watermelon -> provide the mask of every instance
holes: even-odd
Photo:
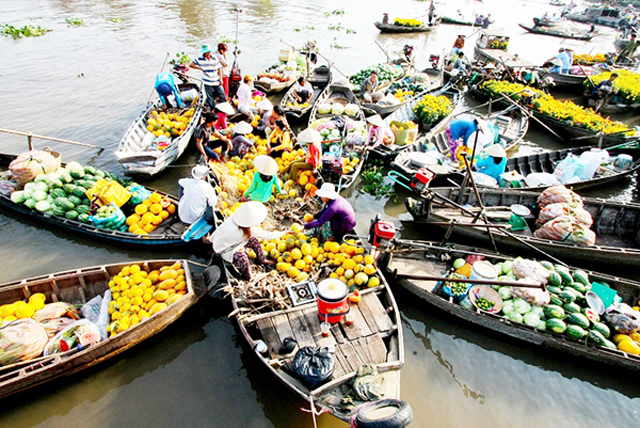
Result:
[[[83,213],[81,214],[79,214],[77,220],[82,223],[89,223],[90,219],[90,218],[89,214]]]
[[[63,173],[62,173],[60,177],[60,178],[62,182],[67,184],[72,183],[73,179],[73,177],[67,172]]]
[[[605,339],[603,344],[601,346],[611,349],[618,349],[617,347],[614,343],[607,339]]]
[[[539,263],[544,267],[549,270],[551,271],[555,271],[553,264],[547,261],[540,261]]]
[[[581,293],[582,294],[586,292],[587,290],[585,285],[579,282],[574,282],[571,286],[577,291]]]
[[[107,175],[106,174],[104,171],[100,170],[96,170],[94,175],[98,178],[103,178]]]
[[[77,186],[73,191],[73,194],[78,197],[82,198],[86,196],[85,193],[86,189],[81,186]]]
[[[28,198],[24,203],[24,205],[28,207],[30,209],[34,209],[37,202],[35,199],[32,198]]]
[[[577,325],[568,325],[565,332],[567,335],[576,339],[583,339],[588,333],[581,327]]]
[[[564,311],[568,313],[579,313],[582,311],[581,310],[580,306],[575,303],[566,303],[563,307]]]
[[[559,287],[563,286],[562,285],[562,278],[558,272],[553,271],[549,273],[548,284],[552,286]]]
[[[89,174],[85,174],[84,179],[86,181],[97,181],[94,175]]]
[[[82,204],[83,205],[79,205],[76,207],[76,211],[80,214],[87,214],[90,212],[90,208],[88,205]]]
[[[598,331],[603,337],[607,339],[609,338],[611,334],[610,330],[606,324],[599,322],[594,322],[591,328],[592,331]]]
[[[68,200],[76,206],[81,205],[82,203],[82,199],[74,195],[72,195],[68,197]]]
[[[590,322],[587,317],[580,313],[570,313],[567,318],[567,320],[570,324],[577,325],[585,329],[589,327],[590,323]]]
[[[572,303],[575,301],[576,297],[574,293],[569,291],[565,287],[562,291],[558,296],[560,299],[566,303]]]
[[[84,169],[85,174],[89,174],[94,175],[96,172],[96,168],[92,166],[85,166]]]
[[[73,194],[74,190],[77,186],[74,184],[66,184],[63,186],[63,190],[68,194]]]
[[[77,219],[79,215],[77,211],[73,210],[70,210],[65,213],[65,217],[70,220],[75,220]]]
[[[85,173],[83,169],[73,169],[75,170],[70,170],[69,173],[73,179],[81,179],[84,177]]]
[[[54,200],[54,204],[56,204],[62,207],[63,206],[68,202],[68,201],[67,197],[58,197]]]
[[[560,276],[564,285],[570,285],[573,283],[573,279],[567,270],[557,269],[556,270],[556,271]]]
[[[548,285],[546,287],[549,292],[556,295],[560,295],[562,291],[562,289],[560,286]]]
[[[92,187],[96,185],[96,181],[92,180],[85,180],[83,184],[83,187],[87,190],[91,189]]]
[[[52,179],[50,183],[50,188],[62,188],[63,186],[63,182],[59,179]]]
[[[550,296],[550,303],[553,305],[561,306],[565,303],[557,296],[552,294]]]
[[[560,319],[564,318],[565,314],[565,312],[563,308],[559,306],[555,305],[546,305],[544,309],[544,312],[547,317]]]
[[[564,333],[567,328],[567,326],[562,320],[555,318],[551,318],[546,320],[546,327],[547,329],[556,333]]]
[[[35,183],[46,182],[47,178],[46,174],[40,174],[36,176],[33,181]]]
[[[545,330],[547,329],[547,325],[545,320],[540,320],[537,326],[535,327],[539,330]]]
[[[65,190],[64,190],[60,188],[53,188],[49,193],[54,199],[57,198],[66,198],[67,194],[66,194]]]
[[[600,321],[600,318],[597,312],[596,312],[590,308],[584,308],[583,307],[582,312],[591,322],[596,323]]]
[[[607,339],[598,331],[592,330],[588,332],[587,337],[587,341],[593,343],[600,345],[604,344],[605,339]]]
[[[63,217],[65,216],[65,210],[59,206],[58,206],[54,204],[52,208],[52,214],[56,216]]]
[[[575,282],[576,282],[580,283],[585,286],[589,284],[589,277],[587,273],[585,271],[581,270],[575,270],[572,275]]]

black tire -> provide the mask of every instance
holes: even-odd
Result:
[[[362,407],[357,414],[355,420],[357,428],[403,428],[409,425],[413,419],[413,414],[412,409],[409,404],[405,401],[393,399],[385,399]],[[395,413],[385,415],[380,417],[376,417],[375,412],[382,409],[395,409]]]

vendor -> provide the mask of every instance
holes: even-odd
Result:
[[[471,119],[465,118],[459,118],[453,119],[446,125],[446,134],[452,159],[455,159],[458,146],[460,146],[460,140],[462,140],[462,145],[469,146],[473,149],[474,141],[469,141],[469,137],[475,132],[479,130],[483,133],[489,131],[486,122],[482,119],[476,117]]]
[[[254,146],[254,142],[245,136],[253,131],[253,127],[244,121],[242,121],[235,125],[232,129],[232,139],[231,143],[232,147],[229,151],[228,156],[231,157],[237,156],[243,158],[250,149]]]
[[[395,135],[391,129],[387,125],[379,114],[367,117],[366,121],[371,124],[367,140],[367,146],[373,149],[381,144],[390,145],[395,142]]]
[[[476,170],[494,178],[499,182],[501,178],[501,176],[505,171],[507,159],[507,155],[503,147],[499,144],[494,144],[483,150],[483,156],[476,162]]]
[[[314,90],[312,84],[306,80],[304,76],[300,76],[297,81],[293,88],[293,95],[300,105],[301,104],[309,102],[314,93]]]
[[[268,135],[275,129],[276,121],[280,120],[284,124],[284,128],[290,132],[291,132],[291,128],[287,120],[286,115],[283,109],[280,105],[275,105],[268,119],[266,132]]]
[[[311,128],[307,128],[298,135],[298,141],[303,144],[308,143],[309,145],[306,159],[293,162],[282,172],[285,173],[289,173],[289,178],[294,181],[297,181],[300,170],[310,170],[315,171],[321,168],[322,162],[322,137],[319,132]]]
[[[161,101],[163,105],[163,109],[171,108],[172,106],[167,97],[172,94],[174,95],[174,99],[177,105],[177,108],[181,108],[183,106],[182,101],[180,96],[180,92],[175,82],[174,76],[169,73],[164,72],[157,75],[155,84],[155,88]]]
[[[455,59],[452,65],[452,70],[454,70],[458,69],[462,72],[465,72],[469,64],[469,63],[464,54],[465,53],[461,51],[460,50],[454,58],[456,58]]]
[[[225,131],[228,127],[228,115],[235,114],[235,111],[229,102],[222,103],[216,104],[215,109],[217,117],[217,120],[214,125],[214,128],[219,131]]]
[[[594,88],[591,95],[591,99],[595,100],[595,107],[594,111],[597,113],[610,99],[615,93],[614,85],[614,81],[618,78],[618,74],[614,72],[610,74],[609,78],[602,81]]]
[[[198,165],[193,168],[191,174],[193,178],[183,178],[178,181],[181,191],[181,195],[178,206],[178,215],[181,222],[188,224],[192,224],[200,218],[204,216],[207,222],[214,223],[214,207],[216,206],[218,199],[214,189],[209,182],[205,180],[209,170],[208,166],[202,165]]]
[[[254,165],[258,173],[254,174],[251,184],[243,196],[250,200],[265,203],[269,201],[272,195],[273,188],[275,185],[277,191],[283,196],[284,192],[281,188],[277,178],[278,166],[274,159],[265,155],[258,155],[254,161]]]
[[[557,55],[549,61],[555,66],[550,69],[551,73],[552,72],[567,74],[569,73],[569,69],[571,65],[569,55],[564,48],[560,48],[558,55]]]
[[[234,213],[221,224],[213,234],[202,240],[213,243],[213,252],[221,257],[225,262],[234,264],[246,280],[252,279],[249,257],[244,250],[245,247],[255,251],[257,263],[262,264],[269,263],[257,238],[268,240],[277,239],[287,232],[266,232],[258,226],[267,218],[267,209],[261,202],[247,202],[238,207]]]
[[[249,122],[253,122],[254,118],[254,114],[252,110],[252,102],[253,102],[251,85],[253,80],[252,76],[246,75],[243,80],[240,84],[236,94],[237,98],[237,108],[239,112],[247,116],[249,120]]]
[[[454,42],[452,50],[452,55],[456,55],[459,51],[460,53],[464,47],[465,41],[465,36],[463,35],[458,35],[456,40]]]
[[[284,152],[290,152],[293,148],[290,134],[286,128],[284,122],[280,120],[276,120],[275,127],[268,137],[267,146],[268,154],[273,158],[282,157]]]
[[[255,134],[260,136],[266,139],[266,131],[268,123],[273,111],[273,104],[266,98],[264,98],[256,104],[256,107],[259,113],[257,113],[260,117],[257,127],[255,128],[256,132]]]
[[[328,239],[332,239],[340,243],[346,234],[354,233],[353,230],[356,225],[356,219],[354,210],[348,201],[336,192],[334,184],[330,183],[324,183],[320,189],[316,191],[316,196],[320,197],[325,204],[325,206],[313,216],[314,220],[304,225],[304,229],[316,229],[321,238]]]
[[[377,91],[378,83],[378,76],[377,72],[373,71],[370,76],[362,84],[360,94],[361,98],[366,102],[371,103],[376,103],[384,97],[384,93]]]
[[[204,122],[195,129],[194,136],[196,140],[196,144],[198,149],[202,155],[205,163],[211,160],[217,161],[221,159],[226,151],[231,149],[231,139],[223,135],[214,128],[214,123],[217,119],[217,117],[210,113],[204,113]],[[214,150],[217,148],[222,148],[220,156]],[[216,139],[211,140],[211,136]]]

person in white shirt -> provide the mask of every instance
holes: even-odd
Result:
[[[224,90],[227,97],[229,96],[229,86],[230,66],[227,59],[226,54],[228,48],[225,43],[218,43],[218,51],[214,54],[220,63],[222,72],[222,85]]]
[[[246,280],[251,280],[252,276],[248,254],[244,251],[244,247],[254,250],[258,264],[273,263],[265,258],[264,250],[261,248],[258,238],[266,240],[277,239],[289,231],[281,231],[267,232],[258,226],[267,218],[267,209],[265,205],[256,201],[244,203],[209,236],[203,239],[204,243],[212,242],[214,253],[222,258],[225,262],[234,264]]]
[[[304,76],[300,76],[293,89],[293,94],[294,96],[300,104],[310,101],[314,91],[312,84],[306,80]]]
[[[204,216],[208,223],[214,223],[214,207],[216,206],[218,199],[214,189],[205,179],[208,173],[208,167],[204,165],[197,165],[192,170],[192,178],[182,178],[178,182],[182,192],[178,206],[178,214],[181,221],[188,224],[192,224],[199,219]]]
[[[250,124],[254,119],[254,114],[251,109],[252,101],[252,91],[250,85],[253,79],[250,75],[246,75],[243,80],[238,89],[237,93],[238,103],[237,107],[238,111],[248,116],[250,120],[249,119]]]

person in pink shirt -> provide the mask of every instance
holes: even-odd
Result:
[[[289,178],[292,180],[297,181],[300,170],[311,170],[315,171],[321,167],[322,147],[321,145],[322,137],[319,132],[311,128],[307,128],[299,134],[297,138],[300,143],[309,143],[307,158],[306,159],[293,162],[282,172],[285,173],[289,173]]]
[[[373,149],[381,144],[390,145],[395,142],[395,136],[391,129],[386,125],[380,115],[377,114],[366,119],[371,124],[368,136],[366,141],[368,146]]]

